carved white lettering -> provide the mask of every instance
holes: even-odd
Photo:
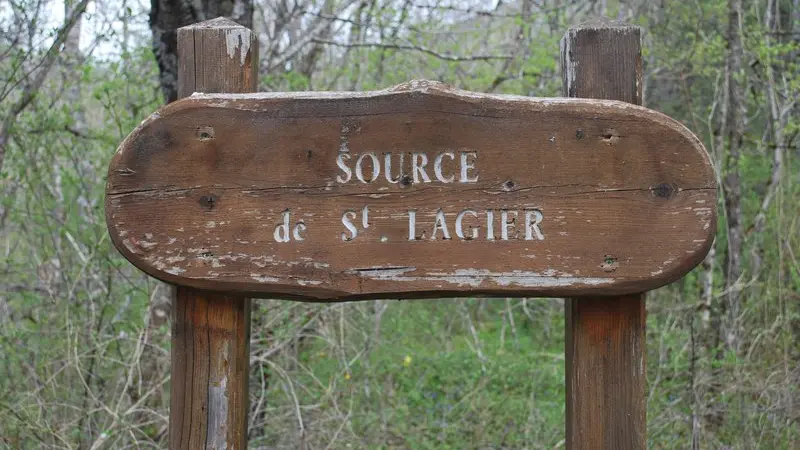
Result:
[[[301,233],[305,232],[307,228],[303,221],[299,221],[295,226],[293,230],[293,236],[295,240],[299,241],[303,241],[304,237]]]
[[[362,213],[362,224],[364,229],[368,228],[369,226],[369,217],[368,219],[369,213],[369,209],[367,205],[366,204],[363,208]]]
[[[531,210],[526,210],[525,229],[525,240],[545,240],[544,236],[538,225],[543,221],[543,215],[541,211],[537,209],[533,209]]]
[[[305,238],[302,233],[304,233],[308,228],[302,220],[297,223],[294,227],[290,227],[291,217],[290,209],[287,209],[282,212],[282,222],[276,225],[273,234],[275,242],[283,243],[291,241],[292,237],[298,241],[303,241]]]
[[[392,177],[392,171],[391,167],[392,161],[392,154],[393,153],[389,152],[384,154],[384,165],[385,177],[388,182],[394,184],[398,183],[402,179],[404,172],[403,173],[404,161],[404,153],[399,153],[399,175],[395,178]]]
[[[464,235],[463,224],[463,220],[465,215],[469,214],[476,218],[479,216],[474,210],[467,209],[460,212],[456,217],[455,228],[456,234],[460,239],[465,240],[473,240],[479,238],[479,226],[474,227],[470,226],[471,233],[468,237]]]
[[[513,210],[507,210],[503,209],[501,212],[501,240],[509,240],[509,229],[514,228],[517,214],[517,211]],[[509,220],[509,213],[513,213],[514,217],[513,219]],[[515,239],[517,235],[515,232],[511,239]]]
[[[494,226],[493,222],[494,218],[494,215],[492,210],[488,210],[486,211],[487,217],[487,240],[494,240]]]
[[[476,174],[472,179],[469,175],[469,169],[475,169],[475,161],[477,158],[477,152],[471,151],[462,151],[460,154],[460,167],[461,171],[460,182],[463,183],[476,183],[478,180],[478,175]],[[472,162],[467,161],[470,156],[472,158]]]
[[[476,183],[479,175],[476,170],[476,160],[478,155],[476,151],[462,151],[457,154],[453,151],[448,150],[439,152],[429,157],[428,153],[420,151],[409,153],[411,158],[405,158],[406,153],[383,152],[383,161],[376,151],[370,151],[359,154],[350,152],[338,152],[336,160],[339,172],[336,176],[336,181],[341,184],[349,183],[355,179],[366,184],[378,181],[381,176],[390,184],[397,184],[410,175],[414,183],[426,183],[437,182],[446,184],[451,183]],[[432,162],[433,178],[428,174],[428,162]],[[452,162],[452,166],[447,166],[447,158]],[[351,166],[351,160],[355,160],[355,167]],[[405,166],[410,159],[410,167]]]
[[[416,222],[416,210],[408,210],[409,222],[408,231],[409,229],[408,240],[412,241],[416,240],[416,234],[415,230]]]
[[[350,153],[339,153],[337,157],[337,166],[341,169],[345,176],[337,175],[336,181],[343,184],[349,182],[352,176],[352,172],[348,165],[344,161],[345,159],[350,160]]]
[[[437,155],[434,162],[434,172],[437,179],[443,183],[452,183],[455,179],[455,175],[451,175],[450,177],[445,177],[442,172],[442,158],[447,155],[451,160],[455,160],[455,153],[447,151]]]
[[[380,167],[379,160],[373,151],[368,153],[365,153],[359,156],[357,160],[356,167],[356,178],[363,183],[370,183],[378,178],[380,173]],[[363,173],[363,162],[365,158],[370,158],[372,165],[372,175],[370,179],[366,180]]]
[[[442,230],[443,238],[445,241],[451,239],[446,223],[445,215],[441,207],[437,212],[431,235],[431,240],[436,240],[437,231],[440,229]]]
[[[357,213],[352,210],[348,210],[343,214],[341,219],[342,223],[349,232],[349,236],[344,232],[341,233],[341,237],[342,241],[349,241],[353,239],[358,236],[358,231],[351,221],[357,219]]]
[[[489,241],[508,241],[520,239],[531,240],[543,240],[544,236],[541,230],[540,225],[543,220],[543,214],[537,209],[516,210],[512,209],[490,209],[479,211],[471,209],[463,209],[455,213],[455,222],[454,226],[455,236],[460,240],[474,240],[482,238]],[[445,208],[438,208],[433,215],[433,222],[431,226],[427,220],[420,238],[416,233],[417,221],[417,210],[408,210],[409,223],[408,240],[450,240],[452,235],[447,222],[447,217],[450,213],[446,212]],[[521,225],[516,222],[521,219],[524,212],[526,232],[522,232]],[[498,236],[495,235],[495,218],[500,218],[500,226]],[[481,228],[485,222],[486,228],[485,237],[482,237]],[[429,239],[427,230],[431,230]],[[426,213],[425,217],[429,217]]]
[[[425,170],[425,166],[426,166],[428,162],[428,158],[426,154],[420,152],[416,152],[412,154],[412,169],[413,179],[414,183],[418,183],[423,182],[428,183],[432,182]]]
[[[276,242],[288,242],[291,240],[290,229],[290,209],[285,209],[282,214],[282,223],[275,226],[274,233],[274,238]]]

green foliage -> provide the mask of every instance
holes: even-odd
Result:
[[[326,415],[340,404],[348,404],[349,428],[370,448],[469,448],[502,445],[512,448],[554,448],[563,439],[564,391],[563,319],[545,314],[528,318],[522,309],[545,309],[560,302],[543,300],[505,303],[501,300],[459,300],[460,305],[445,301],[385,303],[386,311],[382,317],[380,335],[365,338],[348,330],[358,329],[352,318],[346,319],[345,336],[327,335],[325,327],[320,330],[324,337],[308,344],[299,356],[303,369],[291,379],[300,404],[313,405],[320,415]],[[264,439],[252,441],[251,445],[283,446],[297,436],[286,436],[286,423],[273,420],[264,423]],[[266,399],[267,404],[279,405],[285,403],[288,380],[280,380],[284,388],[275,390]],[[374,340],[380,340],[380,350],[352,358],[349,354]],[[473,337],[465,320],[477,323],[477,334]],[[448,314],[455,306],[471,319]],[[510,313],[519,327],[512,329],[507,321]],[[346,339],[345,348],[330,344]],[[340,443],[344,448],[351,442],[347,438]],[[474,350],[479,344],[481,357]]]
[[[0,265],[6,290],[0,299],[9,314],[0,321],[0,374],[0,434],[10,448],[46,448],[85,445],[98,438],[84,432],[90,424],[97,425],[114,422],[99,406],[122,407],[114,397],[120,395],[119,376],[131,368],[126,360],[140,342],[150,296],[143,277],[116,253],[108,241],[103,212],[103,182],[108,162],[118,142],[161,102],[153,77],[154,62],[150,51],[142,49],[120,61],[104,62],[91,59],[45,84],[31,106],[18,115],[4,161],[4,187],[3,210],[6,222],[1,235],[6,257]],[[75,83],[82,87],[76,99],[68,88]]]

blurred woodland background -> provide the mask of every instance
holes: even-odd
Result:
[[[600,14],[643,27],[645,105],[680,120],[702,138],[716,165],[722,192],[717,240],[706,261],[683,280],[648,296],[648,447],[655,449],[800,449],[800,57],[800,0],[150,0],[0,0],[0,399],[0,447],[12,449],[90,449],[165,448],[169,399],[169,289],[138,272],[111,247],[104,222],[103,195],[107,164],[118,144],[143,118],[176,96],[175,28],[223,15],[254,29],[260,37],[260,91],[371,90],[418,78],[440,80],[469,90],[550,97],[560,95],[559,41],[567,28]],[[564,321],[562,300],[509,298],[318,305],[268,300],[253,302],[249,435],[251,449],[396,448],[435,449],[551,449],[564,447]]]

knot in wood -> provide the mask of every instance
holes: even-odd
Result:
[[[659,198],[668,199],[672,198],[676,194],[678,190],[677,186],[673,184],[665,183],[661,183],[650,188],[653,195]]]

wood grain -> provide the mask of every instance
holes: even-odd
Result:
[[[242,295],[203,291],[178,284],[173,302],[172,329],[172,350],[169,445],[170,450],[221,449],[246,449],[249,402],[248,393],[250,322],[251,300]],[[178,29],[178,54],[179,58],[178,83],[179,97],[196,92],[251,92],[256,89],[257,45],[255,33],[223,17]],[[171,211],[162,210],[158,213],[169,218]]]
[[[250,300],[236,295],[229,296],[187,288],[179,288],[173,307],[171,387],[170,398],[170,449],[175,450],[236,448],[247,449],[247,415],[249,402],[247,384],[249,366]]]
[[[373,93],[318,93],[226,95],[198,95],[167,106],[137,128],[121,146],[110,165],[107,189],[107,219],[114,244],[135,266],[162,280],[193,287],[311,300],[346,300],[385,297],[437,297],[455,295],[531,295],[616,294],[648,290],[675,280],[699,263],[712,241],[715,219],[716,183],[708,156],[697,139],[684,126],[656,112],[619,102],[481,95],[457,90],[436,83],[420,81]],[[413,152],[425,152],[432,166],[435,155],[449,151],[443,170],[457,182],[440,183],[429,168],[430,183],[410,178],[390,184],[381,173],[377,181],[338,183],[337,156],[347,152],[351,167],[365,152],[374,152],[381,166],[386,153],[403,154],[408,176]],[[517,211],[514,229],[522,239],[487,240],[487,209],[494,210],[494,234],[499,235],[502,210]],[[343,215],[347,210],[359,214],[368,205],[369,221],[352,241],[342,241]],[[303,241],[275,242],[274,231],[288,210],[292,226],[303,220]],[[479,239],[463,240],[455,237],[455,215],[467,208],[476,212],[464,225],[481,226]],[[543,240],[524,240],[524,223],[526,209],[541,210]],[[460,153],[474,151],[474,169],[466,175],[479,177],[476,183],[460,183]],[[441,207],[451,239],[432,239],[434,222]],[[416,240],[408,240],[408,210],[416,210]],[[371,159],[361,167],[371,177]]]
[[[646,342],[645,335],[646,321],[645,300],[643,292],[619,297],[588,297],[567,299],[565,303],[566,325],[566,381],[567,385],[566,414],[567,450],[595,449],[646,450]]]
[[[208,93],[240,93],[255,92],[257,87],[258,51],[258,41],[255,33],[231,20],[224,17],[220,17],[178,29],[178,98],[185,98],[197,92]]]
[[[645,289],[624,296],[571,298],[565,300],[566,338],[566,445],[568,450],[604,449],[641,450],[646,449],[646,326]],[[562,41],[562,63],[565,95],[601,99],[613,99],[642,104],[640,28],[599,20],[568,30]],[[668,148],[653,149],[653,158],[664,158]],[[696,161],[686,160],[686,171],[695,168]],[[707,205],[713,212],[716,197]],[[713,233],[715,221],[709,223],[709,230]]]

